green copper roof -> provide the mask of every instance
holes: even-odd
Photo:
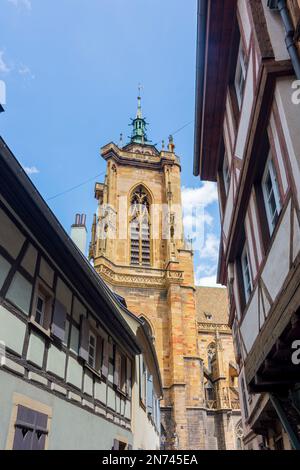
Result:
[[[134,143],[143,144],[148,141],[146,131],[147,124],[145,119],[143,118],[142,113],[141,102],[141,98],[142,97],[138,96],[138,106],[136,116],[136,118],[132,120],[131,124],[133,128],[131,136],[131,142]]]

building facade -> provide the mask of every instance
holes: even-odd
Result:
[[[127,145],[110,143],[101,148],[101,153],[107,164],[107,171],[104,183],[96,183],[95,196],[98,201],[98,210],[94,217],[89,254],[96,270],[111,288],[124,298],[130,310],[145,321],[152,336],[162,374],[163,386],[163,398],[161,405],[163,440],[162,447],[170,449],[200,449],[226,447],[225,441],[219,438],[218,422],[212,419],[210,435],[214,438],[210,442],[206,434],[207,412],[204,387],[204,364],[199,352],[193,261],[193,254],[190,246],[185,242],[183,233],[180,176],[181,171],[180,160],[176,154],[172,135],[166,149],[164,145],[160,151],[147,140],[145,120],[142,115],[140,96],[136,118],[132,120],[133,129],[131,141]],[[212,407],[209,412],[213,416],[216,410]]]
[[[163,394],[158,363],[149,333],[141,320],[133,317],[124,304],[105,284],[56,219],[2,139],[0,143],[0,391],[0,449],[92,449],[97,450],[160,449],[160,413],[159,400]],[[79,219],[71,230],[80,229],[84,218]]]
[[[299,127],[300,117],[299,94],[300,73],[299,42],[300,6],[298,0],[286,1],[227,0],[223,2],[198,0],[197,69],[194,174],[218,184],[222,231],[219,264],[219,281],[228,286],[230,301],[230,325],[233,329],[236,357],[239,368],[239,386],[243,413],[244,443],[245,449],[288,449],[300,447],[299,364],[297,353],[300,343],[300,194],[300,148]]]

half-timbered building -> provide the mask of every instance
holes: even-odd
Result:
[[[299,39],[300,1],[252,0],[198,0],[198,11],[196,105],[194,174],[203,180],[216,181],[218,185],[221,220],[221,240],[218,278],[220,283],[227,284],[230,295],[230,325],[233,329],[236,356],[239,366],[239,387],[243,411],[244,443],[246,449],[268,448],[273,449],[299,448],[300,378],[296,350],[300,342],[300,134],[299,80],[300,76]]]

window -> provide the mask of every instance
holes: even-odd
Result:
[[[248,409],[248,407],[246,395],[246,391],[244,379],[242,379],[241,383],[242,395],[243,403],[244,413],[245,419],[248,419],[249,414]]]
[[[224,187],[226,195],[228,195],[229,188],[230,184],[230,172],[228,164],[227,156],[225,153],[223,163],[223,169],[222,167],[223,173],[223,177]]]
[[[42,325],[44,321],[45,310],[46,300],[45,296],[41,293],[39,292],[37,296],[36,303],[35,316],[35,320],[38,324]]]
[[[205,313],[207,312],[204,313],[206,320],[212,320],[212,314],[210,313]]]
[[[208,370],[211,374],[212,370],[212,366],[215,359],[215,343],[212,343],[208,346],[207,351],[207,356],[208,366]]]
[[[143,405],[146,406],[147,382],[147,372],[145,364],[142,356],[140,356],[140,398]]]
[[[91,366],[89,367],[95,368],[96,360],[96,346],[97,342],[96,337],[91,331],[89,334],[89,341],[88,360],[88,364]]]
[[[205,384],[205,396],[207,401],[214,401],[215,399],[215,393],[214,388],[211,382],[210,381]]]
[[[248,251],[247,245],[245,245],[241,258],[241,263],[243,279],[244,292],[245,298],[246,303],[247,303],[251,295],[251,294],[253,287],[251,274],[250,267]]]
[[[135,265],[150,266],[150,208],[149,197],[143,187],[139,186],[134,192],[131,199],[130,216],[130,261],[131,265]]]
[[[34,323],[40,326],[45,330],[48,331],[50,328],[52,314],[53,294],[49,288],[39,279],[37,285],[35,292],[35,297],[33,303],[32,319]]]
[[[237,63],[236,69],[235,80],[235,88],[238,104],[240,110],[241,108],[242,102],[245,85],[246,77],[246,72],[247,70],[245,54],[243,48],[242,40],[240,38],[240,43],[239,47]]]
[[[269,155],[265,169],[262,181],[262,188],[264,200],[267,216],[270,234],[272,235],[278,219],[281,209],[281,205],[279,189],[278,184],[277,177],[272,158]]]
[[[236,425],[235,427],[236,445],[236,449],[239,450],[243,450],[243,440],[244,434],[243,430],[242,423],[240,420]]]
[[[26,407],[18,405],[17,417],[15,425],[15,431],[13,445],[13,450],[44,450],[45,448],[46,437],[48,433],[47,429],[48,417],[46,414],[38,412]]]

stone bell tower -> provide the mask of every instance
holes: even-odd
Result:
[[[95,196],[98,201],[98,211],[94,218],[89,256],[94,262],[94,267],[112,289],[125,299],[130,310],[145,320],[151,330],[160,366],[164,390],[164,398],[161,404],[162,423],[167,447],[176,449],[203,448],[201,432],[195,436],[195,430],[201,420],[201,408],[204,396],[202,363],[198,355],[193,256],[191,249],[184,240],[182,218],[180,175],[181,171],[180,160],[176,153],[172,136],[170,136],[168,146],[159,150],[148,140],[146,132],[147,123],[142,114],[141,101],[139,96],[136,116],[132,121],[133,130],[129,143],[109,143],[101,149],[101,154],[107,163],[107,173],[103,183],[96,183]]]

